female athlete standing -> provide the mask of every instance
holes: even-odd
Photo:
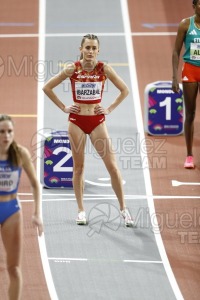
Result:
[[[197,97],[200,79],[200,0],[193,0],[193,6],[195,14],[193,16],[184,19],[180,22],[178,30],[175,44],[173,52],[172,62],[173,68],[173,75],[172,88],[175,93],[179,92],[178,75],[178,70],[180,53],[182,48],[183,44],[185,45],[185,51],[183,57],[184,63],[182,71],[182,78],[183,90],[186,113],[186,117],[184,126],[185,136],[187,151],[187,156],[184,165],[185,168],[194,168],[194,163],[192,147],[193,146],[194,124],[195,115],[196,109],[196,99]]]
[[[7,267],[10,281],[9,290],[9,300],[17,300],[21,299],[22,285],[21,263],[22,253],[22,240],[23,236],[22,229],[22,215],[19,201],[17,197],[18,186],[20,181],[21,170],[24,169],[30,181],[33,191],[33,195],[35,202],[35,207],[32,219],[33,223],[38,229],[39,236],[41,235],[43,230],[42,222],[40,216],[40,201],[39,186],[33,165],[31,161],[30,155],[27,149],[17,144],[14,140],[14,129],[12,119],[6,115],[0,115],[0,224],[2,240],[6,251]]]
[[[111,178],[112,187],[118,199],[121,213],[125,221],[125,226],[132,226],[133,222],[128,210],[125,206],[121,175],[117,165],[108,133],[105,121],[105,115],[110,114],[127,96],[129,92],[128,88],[124,82],[108,64],[104,64],[96,59],[99,52],[99,41],[97,36],[89,34],[83,37],[80,48],[81,55],[80,60],[72,64],[68,64],[64,70],[56,76],[50,79],[45,85],[43,89],[45,93],[61,110],[69,115],[69,125],[68,130],[72,153],[74,169],[73,170],[73,185],[78,206],[78,216],[76,220],[77,224],[86,224],[86,216],[83,203],[83,196],[84,184],[83,180],[84,164],[84,150],[86,142],[86,135],[89,135],[92,143],[100,156],[103,160]],[[70,78],[72,89],[74,103],[66,107],[57,97],[53,90],[57,86],[66,78]],[[120,92],[118,96],[109,107],[105,108],[100,104],[106,79],[110,80]]]

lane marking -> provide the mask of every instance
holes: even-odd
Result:
[[[172,186],[188,185],[200,185],[200,182],[181,182],[176,180],[172,180]]]
[[[89,180],[85,180],[85,183],[87,183],[91,185],[105,187],[111,186],[111,183],[102,183],[94,182]],[[125,180],[122,180],[122,181],[123,186],[126,182]],[[107,179],[110,180],[110,179],[111,178]]]
[[[140,102],[140,98],[136,68],[134,49],[133,41],[131,33],[131,30],[127,0],[120,0],[122,9],[122,16],[124,24],[126,46],[128,54],[128,59],[130,68],[131,88],[133,95],[134,110],[137,111],[136,116],[136,121],[137,127],[141,141],[145,141],[144,128],[143,124],[143,120]],[[169,262],[163,242],[160,232],[157,231],[156,235],[154,231],[154,235],[161,258],[169,281],[172,289],[178,300],[184,300],[180,290]],[[152,191],[151,180],[150,174],[149,167],[143,169],[144,178],[146,190],[146,195],[152,195]],[[147,197],[147,201],[149,209],[149,215],[155,215],[154,199],[150,196],[151,197]],[[159,228],[157,218],[154,219],[154,224],[152,224],[152,228]],[[143,154],[142,150],[140,154],[143,159],[144,156],[144,152]],[[148,160],[146,165],[148,166]]]
[[[76,37],[80,37],[84,36],[85,33],[50,33],[45,35],[47,38],[50,37],[72,37],[72,38]],[[123,32],[116,33],[114,32],[107,33],[103,32],[104,33],[98,33],[98,36],[101,37],[105,37],[109,36],[114,37],[125,37],[126,34]],[[134,36],[135,35],[141,35],[141,36],[145,34],[148,36],[156,35],[156,31],[155,33],[145,32],[147,33],[141,32],[130,32],[130,35]],[[166,35],[166,32],[160,32],[159,34],[163,34]],[[172,32],[167,32],[169,34]],[[173,33],[176,34],[176,32]]]
[[[135,194],[129,195],[126,194],[124,195],[126,199],[145,199],[148,197],[152,197],[156,199],[165,199],[184,198],[182,199],[191,198],[200,198],[200,196],[184,195],[163,195],[139,195]],[[97,197],[103,198],[107,197],[115,199],[117,199],[117,197],[113,194],[98,194],[100,195],[94,194],[84,194],[84,197],[92,197],[90,198]],[[74,196],[75,198],[75,194],[73,193],[69,194],[61,193],[57,193],[53,194],[48,193],[42,195],[47,197],[51,196],[54,197],[58,196],[62,196],[64,197],[68,196],[70,197]],[[33,195],[26,193],[28,194],[23,194],[26,195]],[[23,195],[22,193],[20,194]]]
[[[176,36],[177,32],[150,32],[152,33],[146,32],[140,32],[136,33],[133,33],[130,35],[135,36],[169,36],[173,35],[171,36]]]
[[[86,258],[62,258],[52,257],[48,257],[48,260],[52,260],[57,261],[61,260],[62,261],[88,261],[88,259]]]
[[[178,27],[179,23],[143,23],[142,25],[143,27],[153,29],[157,27]]]
[[[116,67],[128,67],[129,66],[128,63],[119,63],[115,62],[117,63],[110,63],[111,66]]]
[[[75,195],[68,194],[43,194],[43,197],[47,195],[48,199],[45,199],[43,198],[42,202],[46,202],[71,201],[76,201]],[[200,199],[200,196],[171,196],[164,195],[166,196],[160,195],[156,195],[158,196],[153,196],[154,200],[165,200],[184,199],[182,200],[189,199]],[[90,200],[117,200],[117,198],[111,195],[105,196],[107,195],[98,195],[100,196],[94,195],[84,195],[89,197],[83,197],[84,202],[85,201]],[[150,196],[142,195],[125,195],[125,200],[144,200],[148,198]],[[31,199],[20,199],[18,200],[22,203],[27,203],[31,202],[31,203],[35,200]],[[31,194],[21,194],[21,196],[28,195],[33,195]],[[57,196],[63,196],[63,198],[55,198]],[[49,196],[54,197],[54,198],[50,199],[49,200]],[[65,197],[68,196],[72,196],[68,198]],[[20,194],[21,193],[17,194],[20,195]]]
[[[50,298],[54,300],[58,300],[58,298],[55,287],[47,255],[47,251],[46,247],[44,233],[42,237],[38,237],[38,240],[43,269]],[[39,30],[38,53],[38,61],[45,61],[45,39],[46,13],[46,0],[39,0]],[[37,116],[38,114],[37,123],[37,131],[44,127],[43,126],[44,99],[44,94],[42,90],[43,85],[44,81],[40,79],[37,86]],[[40,146],[37,149],[37,177],[40,178]],[[37,142],[40,143],[41,136],[37,134]],[[39,69],[38,74],[42,74]],[[38,68],[41,69],[41,63]],[[41,206],[41,215],[42,213],[42,204]],[[40,189],[41,191],[41,184]]]
[[[150,261],[136,260],[123,260],[123,262],[128,263],[140,263],[155,264],[163,264],[163,262],[161,261]]]
[[[37,118],[37,114],[8,114],[12,117],[17,118]]]
[[[0,34],[0,38],[39,38],[39,34]]]
[[[187,200],[196,199],[200,199],[200,196],[154,196],[152,197],[156,200],[163,200],[184,199],[182,200],[189,199]],[[70,201],[76,201],[75,195],[74,198],[61,198],[43,199],[42,202],[47,202]],[[102,197],[98,196],[100,197],[89,197],[91,198],[84,197],[83,199],[84,201],[93,200],[117,200],[117,198],[111,197]],[[131,197],[125,197],[125,200],[143,200],[147,199],[148,196],[135,196]],[[33,202],[34,200],[33,199],[29,200],[30,199],[23,199],[25,200],[20,199],[19,201],[22,203],[23,203]],[[53,196],[55,195],[50,195]]]
[[[30,23],[14,22],[0,22],[0,27],[30,27],[34,26],[34,23]]]
[[[47,258],[51,261],[58,262],[64,262],[68,261],[69,262],[73,261],[84,262],[104,262],[109,263],[109,262],[126,263],[135,263],[152,264],[163,264],[163,262],[162,261],[150,260],[134,260],[126,259],[122,260],[116,259],[99,259],[91,258],[93,259],[83,258],[68,258],[62,257],[64,258],[53,257],[49,257]]]
[[[174,36],[178,33],[174,32],[133,32],[132,31],[131,36],[167,36],[174,35]],[[39,34],[35,33],[36,34],[0,34],[0,38],[39,38]],[[48,38],[49,37],[81,37],[86,33],[77,33],[79,34],[73,33],[52,33],[47,34],[44,34],[44,37]],[[110,36],[114,37],[115,35],[116,37],[123,36],[121,37],[125,36],[125,33],[98,33],[98,36],[102,36],[102,37],[106,36]]]
[[[109,63],[110,66],[119,67],[128,67],[129,66],[128,63],[124,62],[125,63],[115,62],[113,63]],[[58,66],[62,68],[63,68],[68,65],[67,64],[67,63],[59,63]]]

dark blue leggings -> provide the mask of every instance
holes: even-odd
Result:
[[[2,224],[11,216],[15,213],[19,211],[20,209],[20,205],[18,200],[17,199],[13,199],[9,201],[5,201],[1,202],[0,200],[0,224]]]

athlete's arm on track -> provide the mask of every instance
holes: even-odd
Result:
[[[180,91],[178,79],[178,73],[179,59],[185,36],[188,30],[190,22],[190,20],[191,19],[187,18],[181,21],[179,25],[175,42],[172,57],[173,76],[172,81],[172,89],[174,92],[178,92]]]
[[[129,93],[129,90],[127,85],[126,84],[122,79],[109,64],[105,64],[107,65],[104,65],[104,71],[107,77],[116,87],[120,92],[120,93],[113,103],[109,106],[108,110],[111,112],[113,110],[126,98]]]
[[[178,29],[175,43],[174,50],[179,56],[183,45],[184,39],[189,27],[190,19],[188,18],[184,19],[180,22]]]
[[[22,160],[22,166],[27,175],[31,185],[33,191],[33,195],[34,201],[35,206],[32,218],[33,225],[37,227],[39,236],[41,236],[43,231],[43,226],[41,218],[40,207],[41,202],[40,201],[40,191],[39,184],[35,170],[34,166],[31,159],[31,156],[28,150],[25,147],[19,146]]]

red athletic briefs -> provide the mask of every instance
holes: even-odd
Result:
[[[69,116],[69,121],[73,123],[79,127],[84,133],[89,134],[94,130],[97,126],[105,121],[105,115],[101,114],[102,115],[81,115],[70,113]]]
[[[196,66],[192,64],[188,63],[185,62],[182,69],[182,82],[200,82],[200,67],[198,66]]]

